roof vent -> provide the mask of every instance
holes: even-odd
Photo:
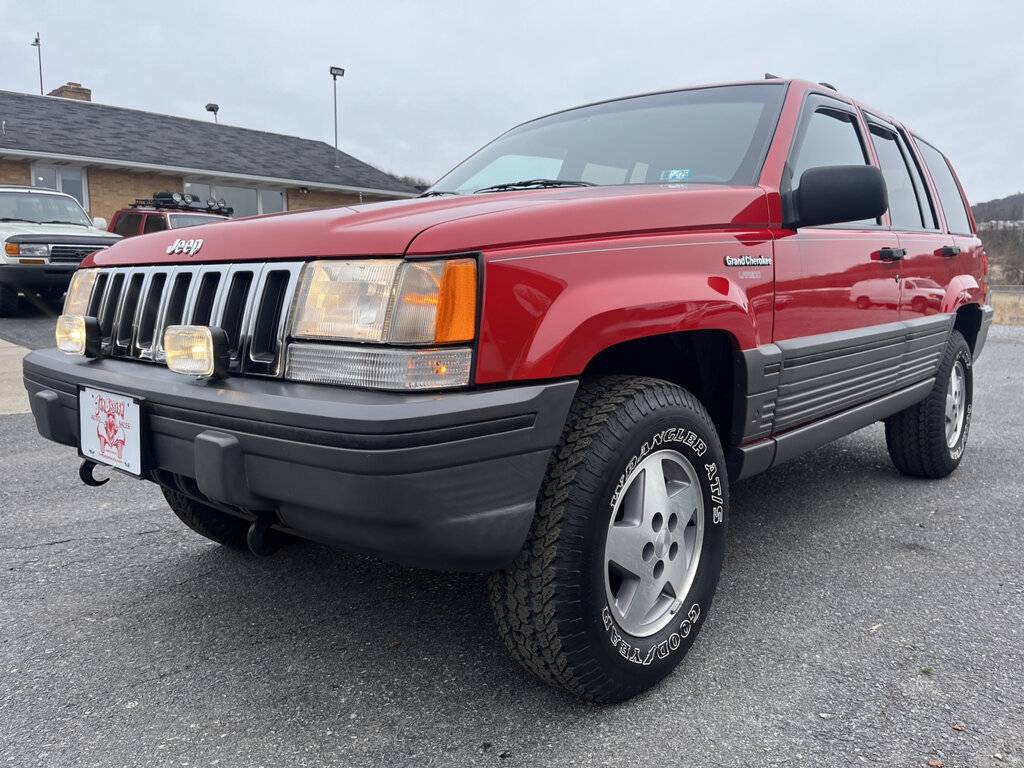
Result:
[[[46,94],[50,96],[91,102],[91,89],[83,87],[80,83],[70,81]]]

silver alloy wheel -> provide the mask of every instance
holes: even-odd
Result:
[[[693,582],[700,559],[704,530],[704,505],[702,492],[696,470],[682,454],[673,450],[660,450],[646,457],[627,477],[610,520],[604,552],[604,577],[609,606],[618,625],[632,636],[643,637],[652,635],[666,626],[679,611]]]
[[[945,412],[945,427],[947,442],[947,446],[951,449],[956,446],[962,432],[965,418],[966,398],[966,372],[962,362],[957,360],[952,369],[946,395]]]

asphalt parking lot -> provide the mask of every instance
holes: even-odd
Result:
[[[532,681],[505,654],[486,605],[484,577],[409,570],[312,544],[296,544],[264,560],[222,550],[181,526],[154,487],[115,475],[103,489],[84,488],[77,480],[75,452],[42,440],[25,412],[0,416],[0,595],[0,766],[187,766],[698,765],[731,766],[871,765],[1024,766],[1024,484],[1024,412],[1024,329],[995,328],[976,372],[975,418],[964,463],[951,478],[933,483],[901,478],[891,466],[877,425],[734,488],[728,558],[715,605],[695,646],[674,676],[653,691],[617,708],[586,705]],[[21,318],[0,320],[0,337],[24,346],[49,346],[50,320],[28,312]]]

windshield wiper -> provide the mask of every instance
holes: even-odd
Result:
[[[439,196],[454,195],[458,195],[458,192],[438,190],[430,190],[420,194],[418,197],[422,198],[427,197]]]
[[[475,193],[499,192],[520,189],[565,187],[586,186],[597,186],[590,182],[539,178],[537,179],[524,180],[494,185],[476,190]]]
[[[44,224],[60,224],[73,225],[87,227],[90,225],[78,222],[63,220],[48,220],[46,221],[42,221],[37,223]]]
[[[24,219],[15,217],[0,217],[0,222],[17,222],[34,223],[38,223],[31,220]]]

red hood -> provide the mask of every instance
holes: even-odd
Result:
[[[106,266],[358,256],[387,256],[474,251],[520,244],[572,240],[627,233],[637,234],[686,229],[765,226],[769,221],[764,191],[759,188],[706,185],[640,185],[533,190],[468,196],[425,198],[250,218],[125,239],[85,263]],[[194,256],[166,254],[166,249],[178,239],[203,239],[201,250]]]

